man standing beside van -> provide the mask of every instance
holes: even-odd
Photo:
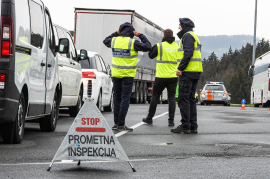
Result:
[[[138,51],[147,51],[151,50],[151,44],[147,38],[142,34],[134,29],[131,23],[125,22],[127,23],[122,24],[117,32],[115,32],[106,38],[103,42],[108,48],[112,48],[113,57],[112,60],[112,66],[111,73],[114,86],[114,126],[111,128],[114,130],[122,131],[126,130],[130,132],[134,130],[126,126],[125,123],[125,118],[127,114],[130,102],[130,97],[132,92],[133,80],[136,75],[138,54]],[[134,35],[140,38],[141,42],[137,40],[133,39]]]
[[[174,129],[171,129],[171,132],[176,133],[197,133],[198,124],[197,123],[197,111],[196,106],[195,93],[197,86],[198,81],[200,77],[201,72],[203,72],[201,57],[201,51],[200,49],[201,45],[200,41],[193,31],[194,25],[193,21],[188,18],[179,18],[180,23],[179,26],[180,32],[177,34],[180,39],[179,48],[179,53],[178,55],[180,63],[177,70],[176,75],[179,76],[179,87],[178,106],[179,106],[182,119],[181,120],[181,125]]]
[[[178,45],[174,42],[176,37],[173,37],[173,31],[170,29],[165,29],[164,32],[164,36],[162,42],[154,45],[149,53],[149,58],[153,59],[157,57],[156,66],[156,76],[153,89],[153,94],[151,102],[149,107],[149,111],[147,117],[143,118],[143,122],[145,122],[148,124],[152,124],[152,119],[154,116],[156,111],[158,100],[161,94],[166,86],[168,93],[169,109],[169,113],[168,126],[174,126],[175,105],[175,96],[178,77],[176,76],[175,72],[178,66],[177,63]]]

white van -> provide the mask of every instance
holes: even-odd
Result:
[[[56,56],[58,60],[59,74],[59,80],[61,91],[61,98],[60,107],[68,107],[69,109],[69,113],[71,117],[75,117],[81,108],[82,104],[83,86],[82,79],[82,75],[80,63],[78,62],[80,59],[77,55],[77,51],[74,45],[70,32],[62,27],[58,25],[55,24],[53,25],[56,39],[56,43],[57,47],[58,45],[57,41],[63,38],[67,38],[68,40],[68,52],[66,53],[57,53]]]
[[[59,104],[61,100],[61,86],[59,80],[58,62],[56,56],[57,52],[62,53],[68,53],[68,38],[60,39],[57,46],[55,40],[55,34],[50,14],[48,9],[41,0],[6,0],[0,2],[1,17],[0,60],[0,130],[4,143],[21,143],[24,133],[25,121],[39,118],[40,128],[43,131],[51,132],[55,130],[57,122],[59,110]]]

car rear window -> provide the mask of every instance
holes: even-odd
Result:
[[[80,65],[81,63],[81,68],[84,69],[96,69],[96,66],[94,57],[90,57],[92,58],[89,58],[89,60],[87,59],[79,61]]]
[[[205,90],[213,90],[224,91],[223,86],[221,85],[207,85],[205,88]]]

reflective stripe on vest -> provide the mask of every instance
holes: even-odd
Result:
[[[129,37],[123,37],[119,36],[121,37],[113,37],[111,46],[113,55],[112,62],[112,76],[120,78],[125,77],[135,77],[136,75],[138,52],[134,50],[134,45],[135,39],[133,39]]]
[[[158,52],[156,63],[156,77],[164,78],[168,78],[177,77],[176,74],[177,69],[178,65],[177,61],[177,57],[178,51],[177,53],[178,46],[175,42],[171,43],[171,44],[165,41],[166,42],[159,43],[157,44]]]
[[[189,72],[203,72],[201,57],[201,45],[200,41],[196,35],[191,31],[187,32],[187,33],[191,34],[194,38],[195,39],[194,46],[193,56],[192,56],[188,65],[184,71]],[[184,54],[182,38],[179,44],[178,53],[178,59],[177,61],[181,63],[182,58],[183,60]]]

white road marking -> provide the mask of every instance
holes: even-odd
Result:
[[[139,122],[141,123],[136,124],[130,127],[133,129],[134,129],[144,124],[147,124],[143,122]],[[124,131],[120,132],[114,135],[117,137],[119,137],[127,133],[129,131]],[[166,112],[152,118],[155,119],[161,117],[169,113],[167,112],[169,111]]]

